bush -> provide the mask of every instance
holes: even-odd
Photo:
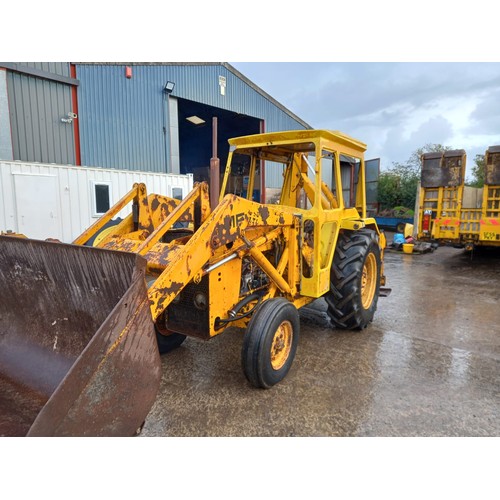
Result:
[[[404,213],[411,209],[405,207],[415,207],[417,189],[420,181],[419,175],[413,172],[402,172],[395,170],[382,173],[379,178],[378,193],[378,201],[382,210],[399,208],[403,208]]]

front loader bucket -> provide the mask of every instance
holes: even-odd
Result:
[[[144,421],[156,397],[161,375],[161,366],[144,278],[146,261],[134,254],[0,235],[0,436],[131,436]]]

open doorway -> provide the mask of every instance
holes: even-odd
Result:
[[[261,123],[260,119],[187,100],[178,98],[178,120],[179,142],[180,174],[192,173],[194,182],[209,181],[210,159],[213,154],[212,146],[213,138],[213,118],[217,117],[217,156],[220,161],[220,175],[224,172],[229,150],[228,138],[256,134],[261,131]],[[245,172],[239,172],[243,185]]]

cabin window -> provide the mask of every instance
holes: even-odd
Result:
[[[93,208],[93,217],[98,217],[106,213],[110,209],[111,205],[111,182],[100,182],[92,181]]]

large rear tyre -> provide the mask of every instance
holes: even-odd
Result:
[[[339,235],[337,246],[332,264],[330,290],[324,296],[328,306],[327,312],[334,326],[343,329],[364,329],[373,319],[377,307],[380,285],[381,257],[377,234],[374,230],[362,229],[355,232],[346,232]]]
[[[294,305],[284,298],[271,298],[262,303],[254,313],[249,323],[244,337],[242,349],[242,367],[247,380],[254,386],[258,388],[269,388],[282,380],[287,374],[294,359],[298,343],[300,327],[300,321],[298,312]]]

